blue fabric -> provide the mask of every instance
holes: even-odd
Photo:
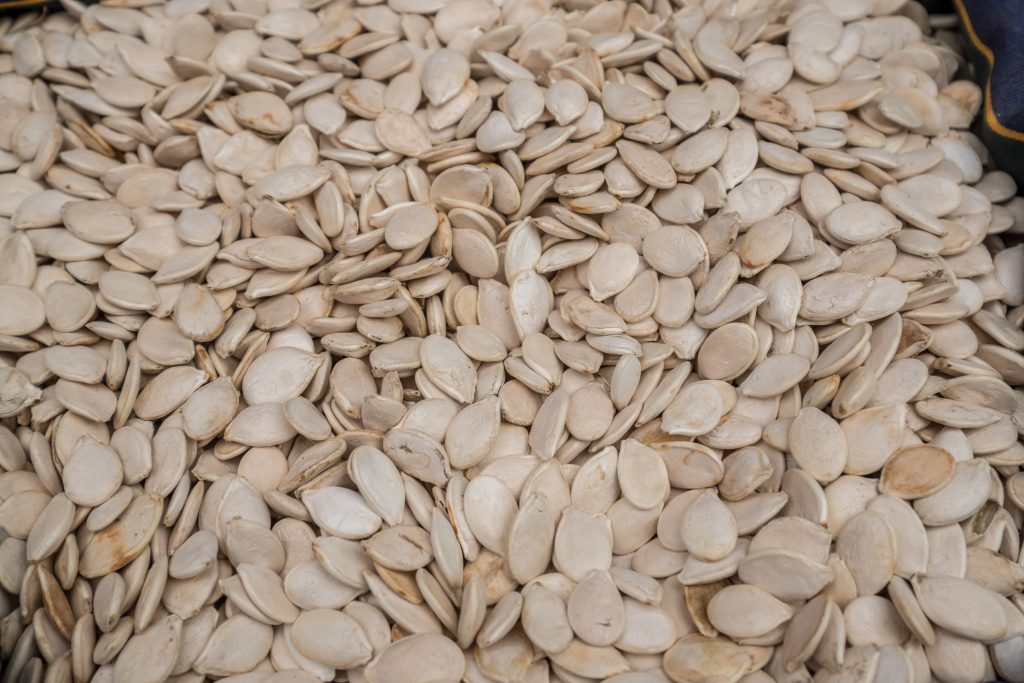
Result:
[[[973,77],[983,90],[984,104],[975,124],[974,130],[988,149],[997,166],[1012,175],[1020,186],[1024,186],[1024,0],[954,0],[953,4],[960,17],[966,52],[973,67],[972,72],[960,76]]]
[[[1017,0],[964,0],[963,4],[969,16],[977,36],[992,52],[995,57],[990,76],[990,92],[993,112],[1001,125],[1024,132],[1024,2]]]

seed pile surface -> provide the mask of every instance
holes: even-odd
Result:
[[[0,19],[0,650],[2,683],[316,683],[588,683],[929,683],[1024,682],[1024,579],[1019,536],[1024,507],[1024,246],[1024,202],[968,130],[981,105],[948,20],[902,0],[640,0],[367,0],[119,0],[89,7],[64,0],[65,13]]]

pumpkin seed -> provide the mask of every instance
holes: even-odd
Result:
[[[1021,574],[1015,521],[1024,496],[1019,436],[1024,249],[1013,245],[1016,187],[967,132],[984,93],[958,76],[945,19],[896,2],[854,3],[579,3],[567,12],[466,0],[396,0],[345,7],[255,1],[91,7],[6,23],[0,92],[0,254],[0,417],[0,574],[8,680],[471,681],[595,680],[628,681],[964,680],[1019,679]]]

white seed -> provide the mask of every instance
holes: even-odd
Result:
[[[1024,646],[1018,530],[1024,494],[1021,393],[1024,376],[1024,259],[1015,184],[968,132],[985,92],[953,72],[961,57],[942,19],[893,1],[758,3],[579,2],[553,13],[536,3],[424,0],[328,3],[112,2],[3,23],[0,95],[0,582],[6,681],[188,681],[209,678],[248,683],[605,680],[620,682],[1019,680]]]

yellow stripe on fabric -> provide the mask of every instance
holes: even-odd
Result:
[[[0,10],[23,8],[37,6],[41,6],[47,4],[48,0],[4,0],[0,2]]]
[[[984,55],[989,64],[989,75],[986,79],[984,98],[984,117],[987,124],[993,131],[1002,136],[1024,142],[1024,132],[1014,130],[1006,127],[999,122],[992,109],[991,86],[991,74],[995,64],[995,56],[992,51],[977,35],[962,0],[954,0],[964,26],[968,38],[979,52]]]

